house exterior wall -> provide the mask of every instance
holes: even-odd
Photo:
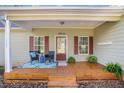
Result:
[[[124,17],[122,17],[122,20],[118,22],[108,22],[102,25],[95,29],[94,34],[94,53],[98,58],[98,62],[100,62],[100,63],[105,65],[106,63],[111,62],[119,63],[122,67],[124,71]],[[112,42],[112,44],[100,45],[97,44],[100,43],[104,43],[107,42]]]
[[[29,60],[29,52],[28,54],[29,49],[29,45],[28,41],[29,43],[29,38],[28,38],[31,34],[31,32],[22,30],[12,30],[11,33],[11,56],[12,64],[16,65],[17,64],[21,64],[21,63],[26,61]],[[4,31],[0,31],[0,52],[1,50],[0,55],[0,65],[4,65],[5,60],[4,51]]]
[[[55,51],[55,36],[61,33],[65,33],[63,34],[67,35],[68,39],[68,56],[73,56],[75,57],[77,61],[85,61],[87,56],[89,55],[74,55],[74,36],[93,36],[93,30],[80,29],[74,28],[73,29],[69,28],[36,28],[31,31],[19,30],[12,30],[11,33],[11,45],[12,61],[13,65],[16,65],[21,64],[25,62],[28,62],[30,60],[29,53],[29,36],[49,36],[49,50],[54,51]],[[1,50],[0,55],[0,65],[4,65],[4,31],[0,31],[0,52]]]

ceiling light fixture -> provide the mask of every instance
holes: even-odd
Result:
[[[61,20],[60,25],[64,25],[64,21],[62,21]]]

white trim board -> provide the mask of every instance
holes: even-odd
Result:
[[[96,44],[98,45],[112,45],[112,41],[108,41],[110,42],[102,42]]]

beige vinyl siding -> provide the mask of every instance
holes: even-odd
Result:
[[[12,55],[12,62],[14,62],[14,65],[16,61],[17,63],[17,64],[22,62],[25,63],[23,62],[28,62],[29,60],[29,36],[31,35],[30,31],[13,31],[11,35],[12,35],[11,38],[11,43],[12,53],[11,51]]]
[[[28,53],[29,49],[29,38],[28,38],[31,34],[32,33],[28,31],[18,30],[13,30],[15,31],[11,31],[11,56],[12,64],[14,65],[21,64],[27,61],[29,61],[29,51]],[[4,57],[4,31],[0,31],[0,52],[1,50],[0,55],[0,65],[4,65],[5,60]]]
[[[105,63],[112,62],[119,63],[123,68],[124,70],[124,16],[120,22],[109,22],[105,23],[99,27],[95,29],[94,34],[94,53],[98,58],[98,62],[102,63],[103,64],[107,64]],[[99,45],[97,44],[102,42],[112,42],[112,44],[108,45]]]
[[[89,55],[74,55],[74,48],[73,50],[74,44],[74,36],[93,36],[93,30],[79,29],[71,29],[63,28],[65,29],[61,28],[48,28],[44,29],[36,28],[38,29],[34,29],[31,31],[19,30],[15,30],[11,31],[11,45],[12,61],[13,65],[16,65],[28,62],[30,60],[29,53],[29,36],[49,36],[49,50],[54,51],[55,51],[55,36],[59,34],[60,33],[65,33],[66,36],[67,34],[68,40],[68,56],[73,56],[75,57],[77,61],[83,61],[87,59],[85,58]],[[0,65],[4,65],[4,31],[0,31]]]
[[[49,41],[50,45],[49,43],[49,49],[50,51],[54,51],[55,49],[55,36],[59,34],[60,33],[65,33],[63,34],[67,35],[68,39],[68,56],[74,56],[75,57],[77,61],[85,61],[88,55],[74,55],[74,36],[93,36],[93,30],[79,29],[68,29],[64,28],[66,29],[60,28],[53,28],[49,29],[51,28],[47,28],[45,29],[33,29],[33,32],[32,30],[33,35],[40,35],[40,36],[44,35],[45,37],[45,35],[49,36]]]

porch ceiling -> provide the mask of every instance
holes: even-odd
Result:
[[[72,21],[68,20],[59,20],[61,21],[57,20],[50,21],[50,20],[36,21],[37,20],[33,21],[35,20],[31,21],[12,21],[14,22],[19,26],[26,29],[31,30],[33,28],[78,28],[89,29],[93,29],[100,25],[104,23],[106,21],[82,21],[70,20]]]

